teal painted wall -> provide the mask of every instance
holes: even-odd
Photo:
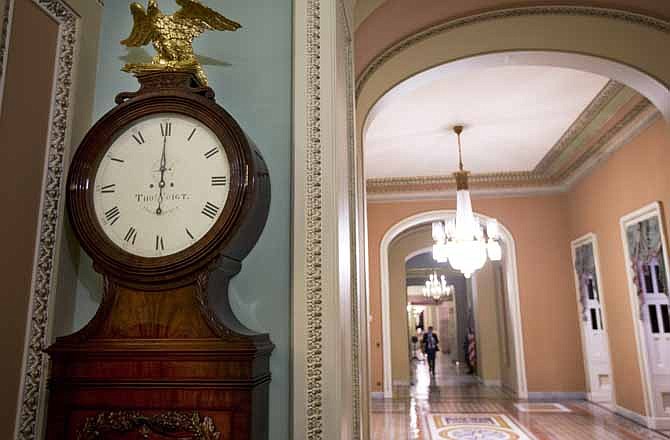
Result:
[[[290,227],[291,177],[292,17],[291,0],[205,0],[203,1],[244,26],[235,33],[207,32],[194,45],[197,54],[204,55],[211,65],[204,65],[211,87],[215,90],[218,102],[230,112],[261,151],[269,167],[272,186],[272,201],[268,221],[258,244],[244,262],[242,272],[231,282],[230,293],[232,308],[240,320],[254,330],[269,333],[276,347],[271,359],[272,382],[270,392],[270,439],[275,440],[289,439],[290,403],[289,399],[290,313]],[[118,92],[137,90],[137,82],[132,76],[119,70],[128,59],[129,51],[118,43],[129,34],[132,25],[127,0],[105,1],[95,97],[95,120],[114,106],[114,97]],[[79,264],[73,328],[78,329],[93,317],[101,297],[101,282],[98,274],[93,271],[89,257],[82,251]],[[174,1],[158,0],[163,12],[174,12]],[[148,47],[145,56],[153,56],[153,49]],[[138,57],[136,49],[130,56]]]

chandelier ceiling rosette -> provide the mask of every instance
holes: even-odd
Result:
[[[468,178],[469,172],[463,169],[460,135],[464,127],[459,125],[454,127],[458,142],[459,164],[459,171],[454,173],[457,190],[457,196],[456,217],[434,222],[432,226],[432,237],[435,242],[433,246],[433,258],[440,263],[449,262],[451,267],[463,273],[466,278],[470,278],[472,274],[486,263],[487,257],[493,261],[500,261],[502,257],[502,250],[498,225],[495,219],[488,220],[485,227],[473,213],[468,184]]]

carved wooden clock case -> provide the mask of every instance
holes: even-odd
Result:
[[[269,359],[273,346],[267,334],[257,334],[244,327],[234,316],[228,302],[228,281],[241,269],[241,262],[258,240],[267,218],[270,200],[270,184],[267,168],[259,152],[232,117],[215,102],[212,88],[200,86],[193,74],[185,72],[160,72],[138,75],[141,86],[138,92],[118,94],[117,106],[99,120],[88,133],[76,153],[69,172],[67,187],[67,205],[74,232],[104,278],[104,293],[101,305],[93,319],[79,332],[58,339],[47,351],[51,358],[50,390],[46,439],[51,440],[76,439],[268,439],[268,415]],[[229,172],[225,179],[227,198],[206,230],[189,245],[179,251],[148,257],[135,254],[119,246],[103,228],[110,224],[95,212],[96,172],[109,157],[109,147],[127,126],[158,114],[182,115],[193,119],[214,134],[227,158]],[[218,317],[209,307],[209,298],[217,303]],[[160,170],[167,170],[164,145]]]

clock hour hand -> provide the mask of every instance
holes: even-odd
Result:
[[[164,176],[166,169],[166,151],[167,133],[164,135],[162,151],[160,162],[160,176],[159,187],[158,206],[156,210],[156,214],[161,216],[162,212],[162,208],[161,207],[163,199],[163,191],[165,184]]]

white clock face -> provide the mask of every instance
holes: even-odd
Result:
[[[206,234],[221,215],[229,193],[230,165],[225,150],[216,135],[205,125],[193,118],[179,114],[161,113],[136,121],[116,138],[102,159],[96,174],[94,185],[94,204],[96,216],[103,230],[112,242],[129,253],[144,257],[159,257],[174,254],[191,246]]]

